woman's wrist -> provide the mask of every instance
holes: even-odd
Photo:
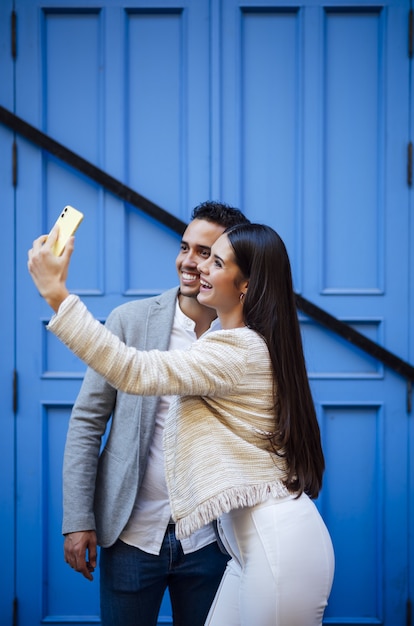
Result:
[[[55,290],[49,294],[47,293],[42,294],[44,298],[51,307],[56,313],[62,303],[70,294],[66,287],[63,287],[58,290]]]

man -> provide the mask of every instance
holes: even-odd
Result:
[[[64,511],[63,528],[65,561],[89,580],[96,566],[97,544],[101,545],[100,568],[100,589],[102,626],[156,626],[160,606],[165,590],[169,590],[175,626],[203,626],[228,559],[218,546],[212,524],[206,526],[181,543],[175,537],[164,473],[162,439],[164,422],[171,397],[138,397],[118,392],[96,373],[88,369],[70,419],[64,458],[63,479]],[[176,264],[180,288],[174,288],[157,297],[127,303],[114,310],[107,319],[107,326],[127,343],[141,349],[157,349],[162,350],[184,348],[217,324],[215,311],[199,304],[197,297],[200,285],[197,265],[210,255],[210,247],[228,226],[248,221],[240,211],[221,203],[206,202],[193,209],[192,220],[184,232]],[[101,443],[112,415],[112,419],[106,444],[100,455]]]

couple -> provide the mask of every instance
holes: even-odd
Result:
[[[57,232],[37,238],[29,255],[29,269],[40,293],[57,313],[47,327],[116,389],[141,396],[174,396],[166,419],[163,438],[166,481],[177,538],[184,540],[216,519],[220,536],[231,557],[206,620],[210,626],[256,625],[261,626],[310,626],[321,624],[333,578],[334,558],[329,534],[312,500],[317,496],[321,486],[324,463],[319,431],[305,367],[288,256],[282,240],[270,227],[254,224],[240,224],[229,228],[213,243],[210,256],[198,260],[197,271],[200,276],[199,304],[217,312],[222,329],[204,334],[186,350],[140,351],[125,345],[91,316],[78,298],[66,290],[66,275],[74,244],[71,239],[61,258],[54,257],[51,251]]]

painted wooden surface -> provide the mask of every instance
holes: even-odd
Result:
[[[297,292],[405,359],[413,361],[412,300],[413,284],[411,194],[406,181],[406,150],[410,135],[410,63],[407,51],[409,1],[341,3],[304,0],[300,5],[272,0],[243,2],[237,0],[131,1],[127,8],[115,0],[62,1],[15,0],[18,31],[16,62],[10,57],[10,0],[0,3],[0,104],[186,222],[194,206],[207,199],[219,199],[238,206],[254,221],[269,223],[282,235],[289,249]],[[26,253],[34,237],[50,228],[63,205],[70,203],[86,213],[79,232],[68,284],[103,321],[113,307],[129,299],[151,295],[176,284],[174,261],[180,237],[17,135],[18,178],[15,190],[11,183],[12,132],[0,124],[0,226],[4,235],[1,249],[3,306],[0,312],[2,425],[0,451],[3,564],[1,569],[0,622],[11,625],[13,598],[18,598],[19,625],[99,622],[98,575],[92,585],[70,570],[63,560],[61,531],[61,465],[68,418],[86,368],[44,330],[51,313],[34,290],[26,269]],[[406,602],[413,588],[412,555],[413,467],[412,462],[413,425],[406,409],[406,381],[302,315],[302,324],[308,367],[322,431],[327,464],[324,486],[318,504],[332,534],[336,553],[336,575],[325,623],[405,625]],[[13,412],[11,389],[14,369],[18,375],[18,403]],[[169,601],[165,597],[159,624],[171,623]]]

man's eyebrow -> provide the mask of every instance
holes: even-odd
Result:
[[[203,250],[211,250],[211,246],[209,246],[201,244],[193,244],[193,247]],[[181,243],[186,245],[190,248],[190,244],[188,242],[183,239],[182,238]]]
[[[205,251],[205,250],[211,252],[211,246],[204,245],[200,244],[196,244],[195,247],[200,250]],[[186,240],[182,239],[181,240],[180,245],[184,245],[188,247],[190,247],[190,245]]]

